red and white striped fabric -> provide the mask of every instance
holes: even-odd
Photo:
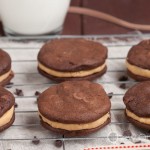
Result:
[[[121,145],[107,146],[102,146],[94,148],[84,148],[84,150],[150,150],[150,144],[135,144],[133,145]]]

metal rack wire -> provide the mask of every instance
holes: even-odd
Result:
[[[29,149],[45,149],[62,149],[66,150],[75,149],[82,149],[86,147],[92,146],[118,144],[125,143],[134,143],[140,139],[142,143],[143,142],[149,142],[150,134],[146,132],[135,127],[125,119],[124,114],[124,105],[122,101],[122,97],[127,89],[121,89],[119,84],[126,84],[127,88],[131,86],[137,82],[131,79],[127,81],[119,81],[118,78],[123,75],[126,75],[126,69],[124,64],[124,60],[129,49],[132,45],[137,43],[142,39],[149,38],[150,36],[149,34],[134,34],[129,35],[111,35],[99,36],[95,35],[83,36],[66,36],[32,37],[18,37],[0,38],[0,48],[4,49],[11,55],[12,59],[12,66],[15,73],[15,77],[12,85],[7,85],[6,88],[8,88],[13,94],[16,88],[23,90],[24,96],[16,96],[16,103],[19,105],[16,109],[16,119],[13,125],[9,129],[5,131],[0,134],[0,149],[24,150]],[[61,135],[56,134],[46,130],[40,124],[36,102],[36,97],[34,94],[36,90],[41,92],[50,86],[56,84],[42,76],[37,72],[37,64],[36,57],[41,45],[46,41],[54,38],[84,38],[96,41],[101,42],[107,46],[109,50],[108,65],[108,71],[103,77],[93,81],[103,85],[107,93],[113,92],[113,96],[111,100],[112,104],[111,115],[112,113],[112,121],[109,125],[97,132],[87,136],[81,137],[68,138]],[[63,145],[59,148],[55,146],[55,140],[59,140],[58,139],[63,141]],[[38,145],[31,143],[35,135],[40,141]],[[117,137],[117,141],[111,141],[111,139],[115,137],[111,137],[111,133],[115,133]],[[126,131],[129,130],[133,135],[124,135],[124,131]]]

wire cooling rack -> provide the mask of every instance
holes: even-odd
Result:
[[[122,98],[127,89],[137,82],[129,78],[127,81],[120,81],[119,78],[126,75],[125,58],[130,47],[135,44],[139,42],[140,40],[149,38],[150,36],[149,34],[145,34],[135,33],[137,34],[121,35],[113,35],[97,36],[93,35],[87,36],[66,36],[32,37],[0,38],[0,47],[9,53],[12,59],[12,68],[15,74],[12,84],[6,86],[7,89],[13,93],[15,93],[16,89],[19,89],[23,91],[23,96],[19,96],[15,95],[16,101],[17,106],[15,111],[16,117],[14,124],[8,129],[0,134],[0,150],[68,150],[82,150],[86,148],[94,147],[98,147],[108,145],[126,145],[140,143],[150,143],[150,134],[146,131],[141,130],[135,127],[130,123],[126,119],[124,115],[124,106]],[[102,129],[92,134],[82,137],[67,138],[62,135],[59,135],[45,129],[40,125],[40,120],[38,114],[37,105],[35,93],[37,91],[41,92],[54,84],[53,82],[42,76],[38,73],[37,68],[37,54],[39,50],[43,43],[54,38],[84,38],[95,41],[100,42],[107,46],[109,50],[107,63],[108,69],[107,73],[103,77],[99,78],[94,81],[103,85],[107,93],[113,93],[111,100],[112,105],[111,112],[112,119],[111,123]]]

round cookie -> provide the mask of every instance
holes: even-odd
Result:
[[[102,86],[96,83],[94,83],[87,81],[65,81],[65,82],[52,86],[42,93],[40,95],[38,99],[38,103],[39,115],[41,119],[41,122],[44,127],[48,129],[65,135],[66,136],[76,136],[88,134],[98,130],[106,125],[110,122],[110,108],[111,106],[110,101]]]
[[[15,103],[15,99],[12,93],[11,93],[2,87],[0,87],[0,132],[6,129],[12,125],[15,119],[14,108]]]
[[[91,80],[96,78],[102,75],[106,72],[107,69],[106,64],[107,52],[107,48],[101,44],[96,42],[90,41],[83,39],[58,39],[56,40],[50,41],[45,44],[44,45],[41,49],[38,55],[38,69],[41,74],[49,78],[58,82],[69,80]]]
[[[129,121],[135,125],[141,128],[145,129],[150,130],[150,81],[144,81],[146,82],[142,82],[135,85],[128,90],[123,98],[124,104],[125,102],[126,108],[125,113]]]
[[[150,58],[150,40],[144,40],[142,41],[138,44],[134,46],[129,50],[126,61],[127,68],[127,72],[129,76],[135,79],[135,80],[142,81],[150,80],[150,60],[149,62]]]
[[[11,59],[8,53],[4,51],[1,49],[0,50],[0,86],[4,86],[9,83],[11,79],[12,79],[14,75],[12,71],[11,70]]]

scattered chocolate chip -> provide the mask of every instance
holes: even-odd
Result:
[[[126,130],[123,132],[123,136],[132,136],[132,134],[130,130]]]
[[[23,91],[20,89],[16,89],[16,91],[14,93],[15,95],[20,96],[24,96]]]
[[[12,82],[10,82],[6,85],[13,85],[15,83]]]
[[[33,144],[37,145],[41,142],[40,141],[35,135],[32,141]]]
[[[7,84],[6,87],[7,88],[11,88],[14,83],[12,82],[11,82]]]
[[[127,81],[128,79],[128,77],[126,76],[121,76],[119,79],[119,81]]]
[[[136,143],[134,144],[142,143],[140,140],[133,143]]]
[[[114,93],[112,92],[111,92],[107,94],[110,100],[112,98]]]
[[[122,83],[122,85],[121,83],[119,87],[123,89],[126,89],[127,88],[125,83]]]
[[[35,96],[39,96],[41,93],[38,91],[36,91],[35,94]]]
[[[56,140],[55,143],[56,148],[57,147],[61,147],[63,144],[62,140]]]
[[[148,134],[150,134],[150,130],[149,129]]]
[[[122,142],[121,142],[120,144],[126,144]]]
[[[16,104],[15,102],[15,108],[19,107],[18,106],[17,102]]]

